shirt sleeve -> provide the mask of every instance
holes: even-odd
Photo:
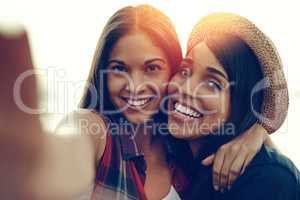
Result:
[[[299,195],[297,191],[299,188],[299,184],[295,176],[288,170],[280,166],[272,165],[268,165],[261,167],[257,166],[256,168],[249,169],[247,174],[238,181],[237,183],[226,196],[230,197],[224,199],[239,200],[262,200],[266,199],[279,200],[299,200]]]

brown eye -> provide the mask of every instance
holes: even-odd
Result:
[[[186,67],[183,68],[178,72],[182,75],[180,76],[187,77],[191,76],[191,69],[190,69]]]
[[[160,66],[155,64],[150,64],[152,65],[147,65],[146,70],[148,72],[152,72],[160,70],[162,68]]]
[[[116,65],[112,67],[111,66],[111,70],[114,72],[120,72],[118,73],[123,72],[127,72],[128,71],[126,67],[121,65]]]

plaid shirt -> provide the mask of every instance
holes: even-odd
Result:
[[[128,132],[123,129],[117,133],[112,129],[108,130],[106,146],[102,157],[98,164],[94,190],[92,194],[92,200],[147,200],[145,193],[144,188],[146,173],[146,163],[141,149]],[[172,160],[170,160],[169,164],[172,175],[172,184],[180,196],[184,192],[187,184],[187,180],[181,170],[173,164]]]

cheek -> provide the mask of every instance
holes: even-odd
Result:
[[[108,74],[107,79],[107,83],[109,94],[112,97],[119,94],[122,89],[125,88],[126,84],[126,80],[124,78],[116,76],[117,75]]]
[[[206,111],[210,113],[214,113],[216,114],[221,113],[223,114],[228,112],[229,108],[229,95],[225,92],[217,94],[213,95],[210,95],[204,98],[203,99],[203,105],[204,111]]]
[[[222,114],[223,114],[225,120],[227,120],[229,118],[230,114],[231,106],[230,99],[230,95],[231,94],[227,93],[224,98],[225,100],[222,110],[223,110]]]
[[[164,96],[167,92],[168,85],[169,79],[169,75],[167,74],[159,74],[156,76],[154,76],[147,79],[147,82],[151,84],[149,84],[149,89],[150,87],[152,91],[155,91],[155,93],[161,96]]]
[[[183,82],[183,81],[180,77],[179,75],[174,75],[171,80],[170,80],[168,84],[167,89],[168,94],[172,94],[178,91],[179,91],[180,88]]]
[[[225,122],[229,118],[230,112],[230,98],[228,94],[226,93],[221,94],[218,98],[214,98],[208,101],[206,101],[205,106],[206,104],[206,109],[211,111],[209,112],[211,112],[208,118],[207,117],[208,123],[212,123],[216,126],[218,126]]]
[[[222,105],[221,107],[222,102],[220,97],[212,96],[208,96],[202,99],[202,112],[205,114],[210,115],[214,115],[218,113],[220,113],[221,109]]]
[[[161,96],[165,96],[167,93],[167,82],[163,82],[165,83],[161,83],[159,88],[161,95]]]

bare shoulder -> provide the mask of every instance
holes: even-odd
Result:
[[[106,143],[107,129],[107,125],[104,116],[94,111],[86,109],[77,109],[66,116],[62,120],[57,127],[55,132],[59,135],[65,135],[74,134],[82,136],[90,136],[93,145],[95,150],[96,161],[101,158],[105,148]]]
[[[76,126],[77,128],[81,128],[82,131],[87,131],[91,132],[93,131],[93,127],[100,126],[104,128],[106,127],[104,118],[101,114],[91,110],[85,109],[77,109],[65,116],[60,123],[59,122],[58,128],[60,128],[68,126]]]

